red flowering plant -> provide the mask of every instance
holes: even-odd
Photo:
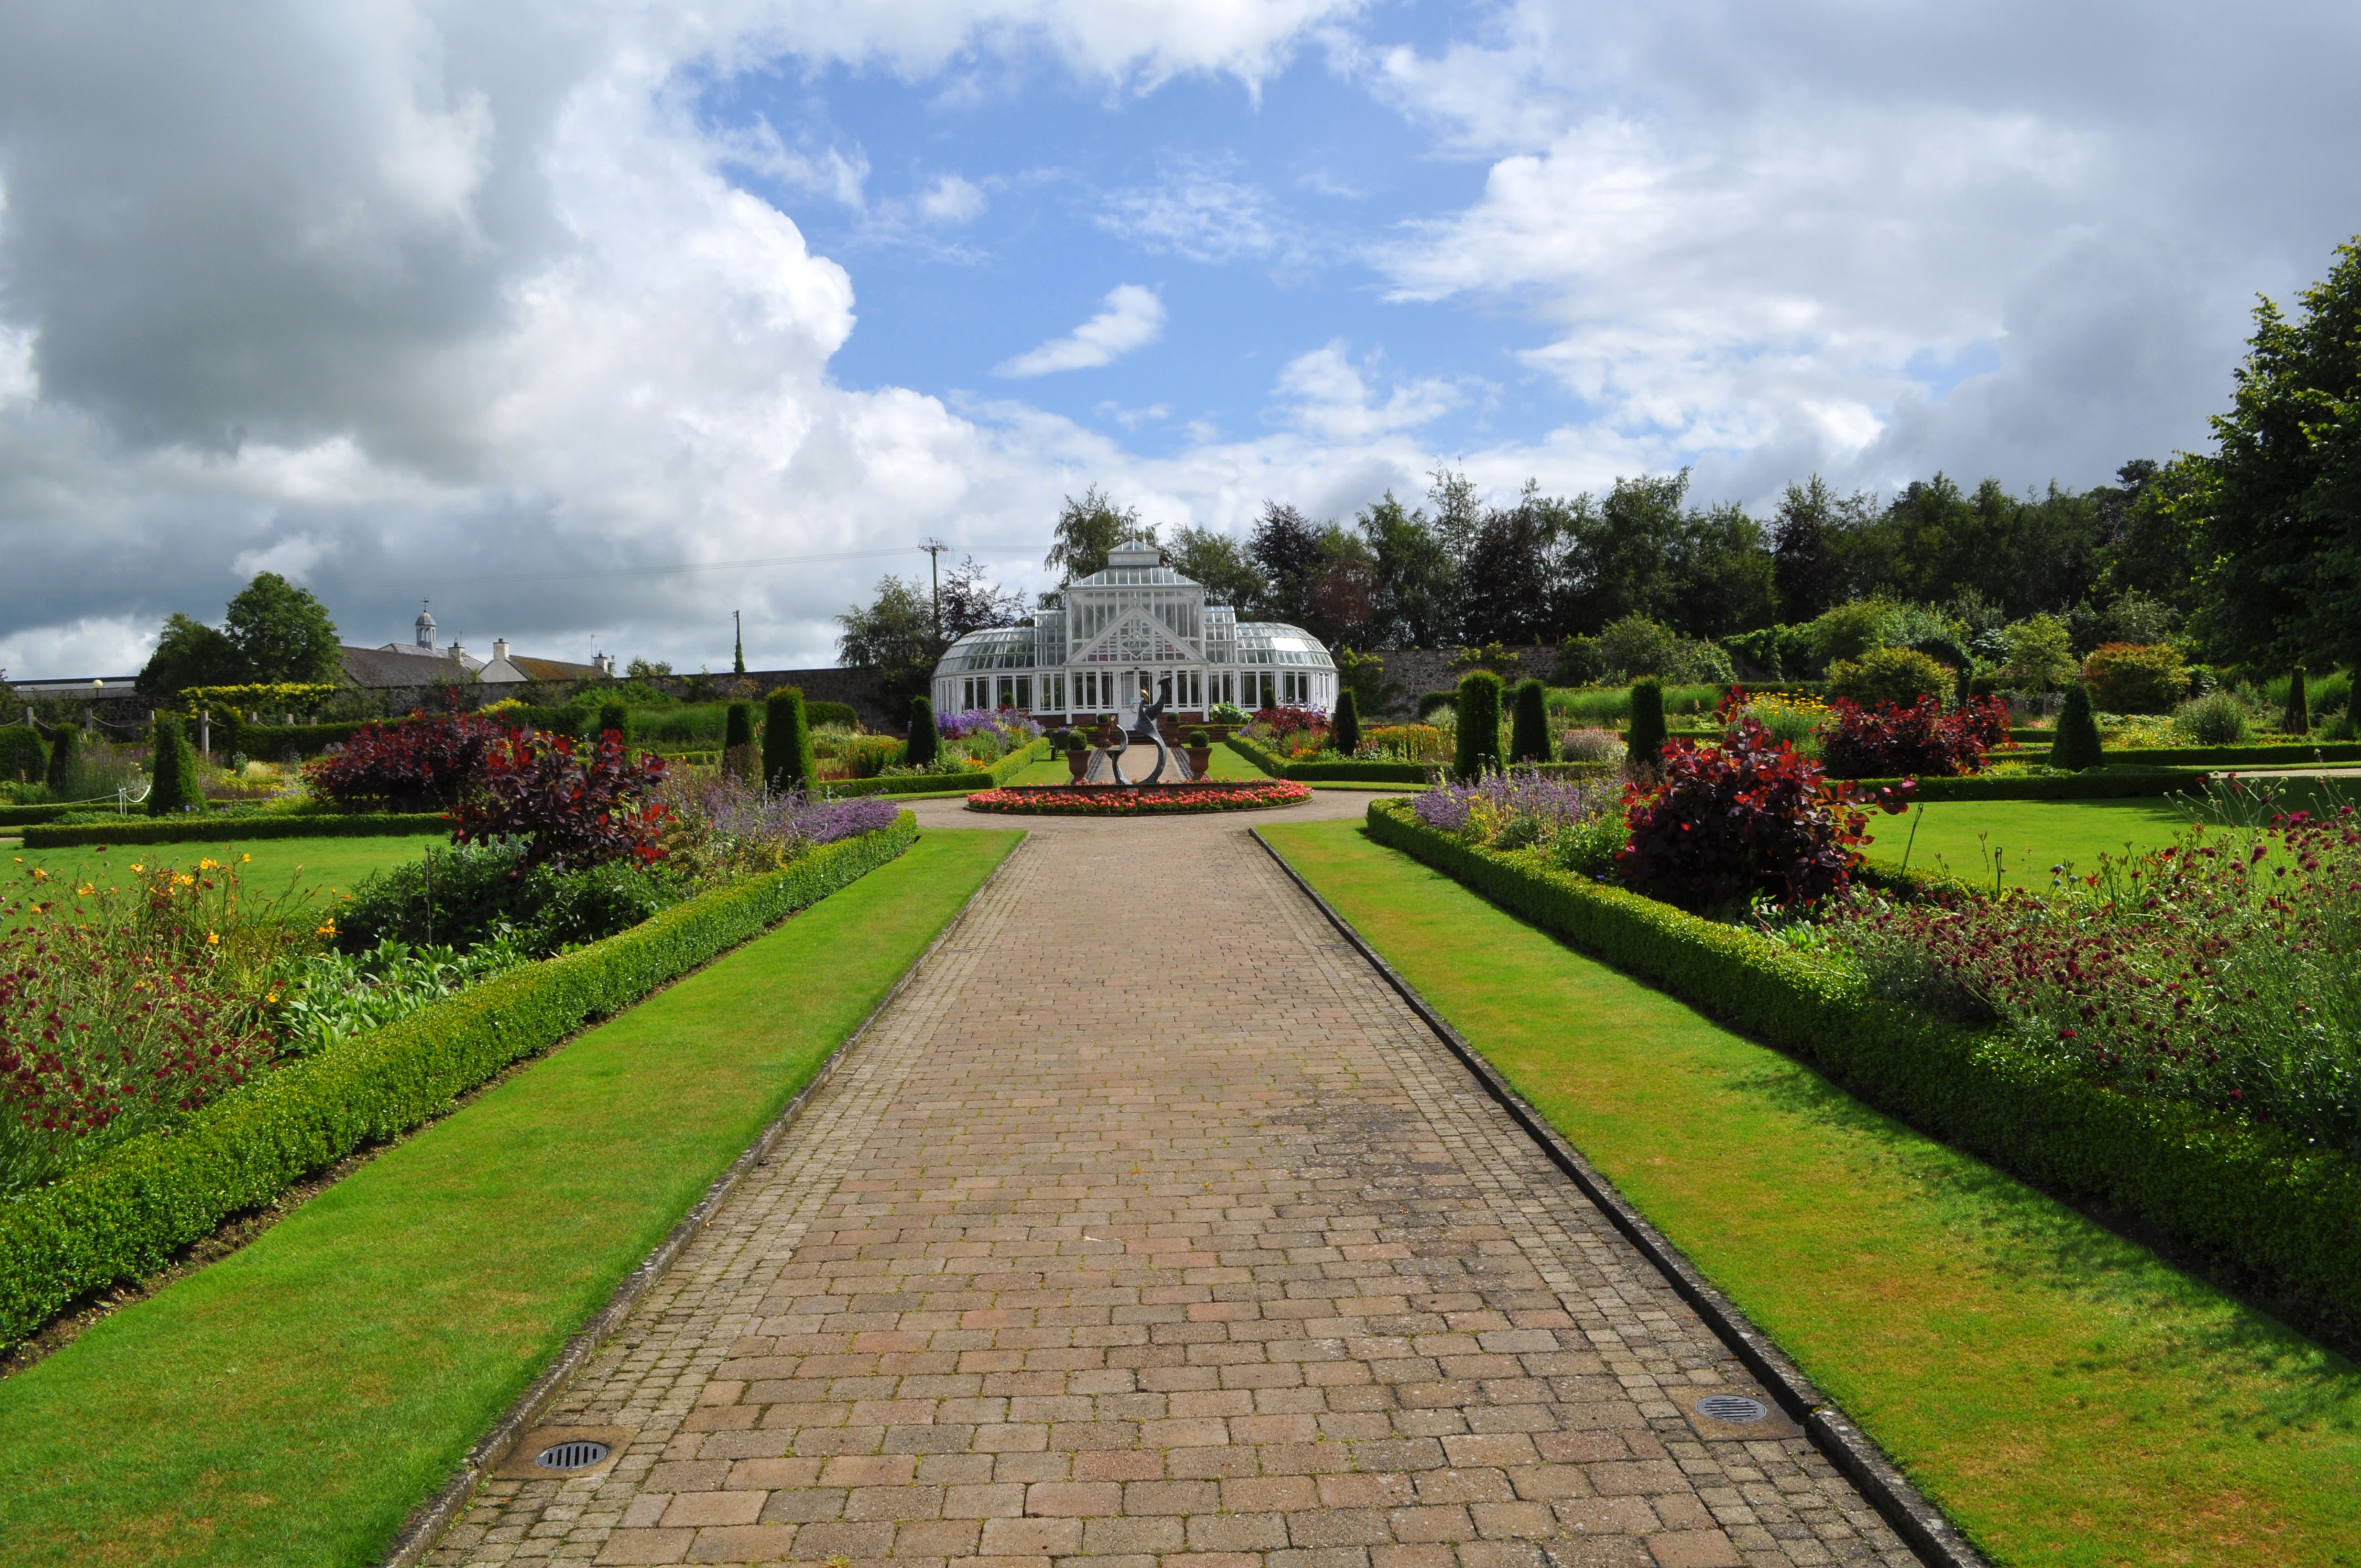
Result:
[[[1740,718],[1718,748],[1678,738],[1665,744],[1661,784],[1628,785],[1623,798],[1630,840],[1615,861],[1624,883],[1637,892],[1697,911],[1721,908],[1764,894],[1787,903],[1812,903],[1845,889],[1863,859],[1857,847],[1867,840],[1867,804],[1895,814],[1906,808],[1908,789],[1883,791],[1872,801],[1828,781],[1821,767],[1749,718]]]
[[[2169,846],[2125,858],[2103,857],[2097,872],[2077,876],[2058,866],[2050,895],[2018,890],[1904,904],[1857,894],[1826,924],[1831,945],[1851,955],[1875,992],[1973,1022],[2004,1024],[2031,1050],[2126,1094],[2191,1102],[2361,1157],[2361,823],[2348,806],[2330,816],[2279,815],[2258,828],[2193,826]]]
[[[1295,706],[1268,706],[1257,710],[1252,718],[1256,728],[1277,751],[1286,757],[1315,755],[1329,744],[1330,722],[1328,716],[1317,710]]]
[[[453,842],[485,844],[522,840],[527,845],[514,874],[540,865],[565,872],[627,859],[649,864],[664,857],[662,836],[670,808],[652,795],[667,773],[664,761],[650,752],[631,759],[619,732],[609,729],[586,748],[578,748],[571,737],[508,732],[489,750],[483,788],[458,806]]]
[[[349,810],[447,810],[479,787],[487,775],[489,753],[507,732],[501,724],[482,715],[457,713],[431,716],[413,712],[407,719],[390,725],[371,723],[361,728],[339,749],[305,766],[304,776],[313,796]]]
[[[275,967],[311,927],[269,900],[242,900],[235,869],[206,858],[186,872],[135,862],[119,873],[102,861],[85,883],[64,884],[39,870],[28,873],[16,901],[0,911],[0,1190],[21,1190],[49,1179],[97,1148],[177,1120],[247,1080],[275,1055],[269,1018]]]
[[[980,812],[1120,816],[1192,813],[1258,808],[1291,804],[1311,798],[1310,786],[1288,781],[1268,780],[1247,783],[1202,784],[1135,788],[1120,785],[1023,786],[978,792],[967,796],[967,808]]]
[[[1868,709],[1842,697],[1832,702],[1833,722],[1822,734],[1822,751],[1830,775],[1843,779],[1912,776],[1946,777],[1980,773],[1987,749],[2009,743],[2007,704],[1995,697],[1982,697],[1948,714],[1938,698],[1927,695],[1907,708],[1885,703]]]

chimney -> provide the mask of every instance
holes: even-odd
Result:
[[[509,644],[504,638],[496,638],[492,645],[494,661],[504,662],[509,658]]]

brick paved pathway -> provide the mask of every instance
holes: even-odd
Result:
[[[1044,822],[956,934],[547,1419],[639,1433],[606,1475],[489,1484],[429,1562],[798,1563],[937,1568],[1569,1568],[1576,1564],[1911,1563],[1907,1551],[1806,1441],[1702,1442],[1681,1410],[1700,1387],[1750,1391],[1738,1363],[1466,1077],[1227,817],[1152,823]],[[1356,795],[1302,809],[1357,813]]]

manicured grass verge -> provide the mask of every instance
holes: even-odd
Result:
[[[1805,1067],[1722,1029],[1682,1003],[1566,948],[1436,872],[1376,844],[1353,822],[1267,824],[1258,829],[1540,1111],[1907,1471],[1999,1563],[2337,1563],[2361,1561],[2349,1524],[2361,1473],[2361,1371],[2037,1192],[1863,1106]]]
[[[2143,798],[2202,795],[2207,770],[2162,768],[2116,772],[2108,768],[2054,777],[1993,774],[1918,780],[1915,797],[1923,801],[2008,800],[2061,801]],[[1857,787],[1872,791],[1899,784],[1902,780],[1887,778],[1853,781]]]
[[[1521,859],[1471,846],[1420,825],[1404,802],[1373,802],[1367,817],[1370,836],[1442,871],[1507,909],[1771,1044],[1804,1056],[1869,1102],[2048,1189],[2097,1200],[2257,1274],[2346,1332],[2361,1329],[2361,1172],[2351,1159],[2184,1102],[2135,1097],[2089,1083],[2065,1066],[2025,1052],[2004,1030],[1972,1030],[1869,995],[1866,987],[1747,929],[1702,920],[1665,905]]]
[[[427,836],[341,839],[219,840],[157,847],[81,846],[43,850],[19,849],[0,859],[0,873],[9,877],[8,892],[19,890],[13,879],[37,868],[78,885],[90,881],[102,887],[120,884],[131,865],[193,867],[206,857],[235,867],[247,897],[275,898],[292,891],[319,896],[353,890],[371,872],[418,858],[430,849],[448,846],[445,833]]]
[[[407,1513],[447,1480],[467,1450],[881,998],[1021,836],[1013,832],[931,833],[906,854],[536,1065],[314,1199],[239,1253],[110,1318],[56,1355],[0,1385],[0,1507],[10,1563],[360,1564],[376,1560]]]
[[[239,816],[196,814],[181,818],[127,817],[104,824],[27,826],[22,833],[27,849],[98,845],[197,842],[233,839],[243,841],[298,838],[325,839],[413,836],[449,828],[448,820],[440,814],[254,814]]]
[[[2127,845],[2138,851],[2161,846],[2189,826],[2192,817],[2188,802],[2162,800],[2077,801],[1959,801],[1931,804],[1905,817],[1873,817],[1868,855],[1879,865],[1899,865],[1906,847],[1912,870],[1944,872],[1986,890],[1994,884],[1991,856],[1998,849],[2003,885],[2048,888],[2053,865],[2068,863],[2082,873],[2096,871],[2100,854],[2124,855]]]
[[[398,1136],[517,1060],[548,1048],[588,1023],[615,1013],[901,854],[917,836],[916,819],[902,812],[892,826],[820,848],[783,870],[698,896],[591,946],[511,971],[319,1056],[280,1069],[195,1113],[182,1126],[130,1139],[48,1185],[0,1204],[0,1342],[30,1334],[73,1297],[151,1271],[234,1213],[269,1202],[291,1183],[367,1144]]]

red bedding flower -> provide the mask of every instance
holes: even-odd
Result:
[[[1308,785],[1290,781],[1269,780],[1243,783],[1201,783],[1184,785],[1132,787],[1110,784],[1066,786],[1012,786],[975,793],[967,797],[968,809],[984,812],[1123,816],[1190,813],[1260,808],[1296,803],[1311,797]]]

